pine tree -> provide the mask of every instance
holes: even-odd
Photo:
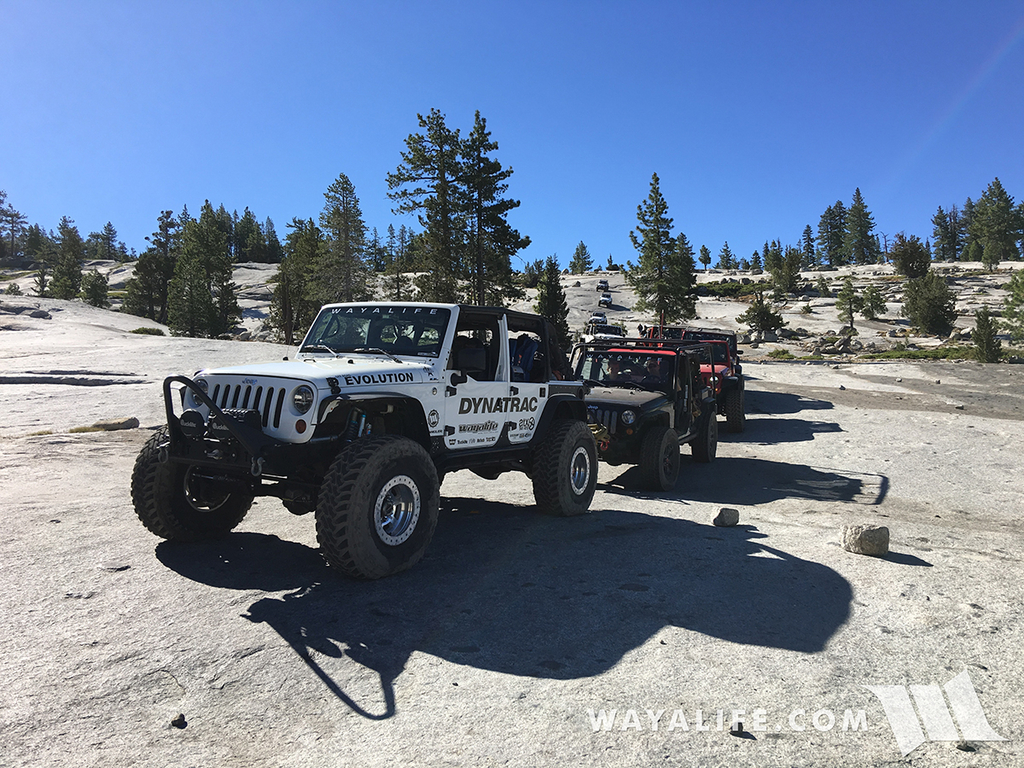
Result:
[[[684,237],[681,241],[673,238],[671,233],[673,221],[667,215],[668,207],[660,191],[659,179],[656,173],[652,175],[648,198],[637,209],[638,226],[629,236],[639,255],[639,264],[635,267],[629,262],[626,278],[637,294],[636,312],[652,312],[661,323],[694,317],[694,299],[691,293],[694,284],[693,265],[693,251]]]
[[[910,320],[911,324],[926,333],[942,336],[948,336],[954,325],[957,314],[955,308],[955,297],[942,278],[929,269],[923,276],[910,279],[907,283],[902,315]]]
[[[423,133],[409,135],[405,141],[407,149],[401,153],[402,162],[394,172],[388,174],[389,197],[396,203],[394,214],[417,213],[421,228],[423,268],[427,272],[417,283],[423,300],[449,302],[459,301],[466,239],[464,218],[461,214],[459,184],[462,173],[460,159],[461,143],[458,130],[451,130],[446,126],[444,114],[433,108],[427,116],[416,115]]]
[[[1008,294],[1004,300],[1002,316],[1004,325],[1010,333],[1013,340],[1018,343],[1024,342],[1024,270],[1015,270],[1005,288]]]
[[[976,359],[983,363],[994,363],[1000,360],[1002,353],[1002,346],[997,337],[997,324],[991,317],[988,307],[982,307],[975,315],[975,327],[971,335],[972,341],[975,346]]]
[[[720,269],[729,270],[736,269],[738,266],[737,261],[735,256],[729,247],[727,241],[725,241],[718,255],[718,266]]]
[[[19,246],[19,240],[23,233],[27,222],[27,217],[17,210],[9,203],[5,204],[7,194],[0,189],[0,242],[4,247],[3,258],[10,260],[17,259],[21,253]]]
[[[993,271],[1001,261],[1019,258],[1020,254],[1017,247],[1017,242],[1021,237],[1022,222],[1014,205],[1013,198],[1005,191],[999,179],[995,178],[989,185],[975,206],[971,225],[972,233],[981,247],[981,260],[984,266]]]
[[[367,297],[365,253],[366,247],[366,228],[354,186],[345,174],[341,173],[324,194],[325,202],[319,222],[324,238],[316,271],[318,278],[317,290],[321,303],[361,300]]]
[[[867,320],[873,320],[887,312],[888,308],[881,293],[877,287],[873,285],[869,285],[865,290],[862,299],[861,313]]]
[[[874,227],[874,221],[863,199],[860,189],[856,187],[851,205],[847,212],[843,250],[846,257],[854,264],[868,264],[877,263],[879,254],[876,241],[872,234]]]
[[[801,241],[802,249],[802,269],[808,270],[816,267],[817,263],[814,234],[811,225],[807,224],[803,232]]]
[[[573,274],[581,274],[593,270],[593,260],[585,243],[581,240],[576,248],[572,259],[569,265],[570,272]]]
[[[903,232],[898,232],[895,237],[890,253],[891,260],[897,272],[909,278],[916,278],[924,276],[929,270],[930,256],[927,249],[916,235],[912,235],[908,238]]]
[[[266,243],[266,258],[269,263],[280,263],[284,257],[284,250],[278,236],[272,219],[268,217],[263,226],[263,231]]]
[[[469,231],[467,266],[476,304],[502,306],[523,296],[513,277],[511,257],[529,245],[530,240],[509,225],[507,219],[508,214],[520,205],[520,201],[504,197],[508,187],[507,181],[513,172],[511,168],[506,169],[490,154],[498,149],[498,143],[492,140],[484,118],[476,110],[473,128],[458,150],[462,171],[460,183],[464,211]]]
[[[238,263],[246,263],[250,262],[263,263],[268,262],[266,240],[260,224],[247,206],[241,217],[233,222],[234,261]]]
[[[932,236],[934,243],[933,252],[936,260],[943,261],[950,261],[955,260],[956,256],[953,235],[948,214],[940,205],[932,218],[933,230]]]
[[[169,285],[168,306],[168,323],[173,334],[197,337],[217,336],[228,331],[240,316],[236,286],[231,282],[232,270],[229,241],[223,226],[223,216],[206,201],[203,206],[199,220],[188,219],[185,224],[181,241],[181,252],[176,261],[174,277]]]
[[[52,297],[60,299],[72,299],[77,297],[80,291],[82,275],[82,263],[84,256],[84,243],[73,221],[66,216],[61,219],[58,229],[56,261],[53,270],[53,278],[50,290]]]
[[[750,268],[755,274],[759,274],[763,272],[763,263],[761,254],[755,250],[752,254],[750,261]]]
[[[862,308],[862,300],[857,294],[851,277],[847,277],[844,281],[843,286],[836,296],[836,307],[840,320],[847,324],[848,330],[846,335],[851,335],[855,332],[854,323],[854,314]]]
[[[705,273],[709,268],[712,258],[710,250],[706,245],[701,245],[699,252],[699,262],[703,265]]]
[[[819,220],[817,241],[823,261],[830,266],[837,267],[848,263],[844,249],[846,234],[846,209],[842,201],[838,201],[832,206],[828,207]]]
[[[88,271],[82,276],[81,297],[85,302],[93,306],[101,308],[109,307],[110,303],[108,299],[108,278],[94,269]]]
[[[291,345],[308,329],[320,308],[316,299],[313,272],[322,243],[322,233],[311,218],[305,221],[294,217],[288,227],[291,231],[287,235],[284,247],[285,255],[281,262],[273,290],[269,317],[271,325],[280,330],[286,344]]]
[[[775,311],[761,289],[755,289],[753,300],[749,308],[737,317],[737,321],[747,324],[751,331],[763,333],[775,331],[786,325],[781,313]]]
[[[559,265],[556,257],[552,255],[545,261],[539,279],[537,300],[534,308],[536,313],[544,317],[551,322],[555,329],[558,345],[563,349],[567,349],[571,344],[570,333],[567,320],[569,310],[565,294],[561,284],[561,277]]]
[[[138,259],[133,277],[127,281],[125,299],[121,310],[127,313],[149,318],[161,323],[168,323],[168,287],[174,275],[176,261],[180,250],[182,222],[189,220],[186,212],[176,219],[171,210],[164,210],[158,217],[158,229],[146,238],[151,245]]]

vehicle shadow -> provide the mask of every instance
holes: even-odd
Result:
[[[829,401],[806,397],[791,393],[765,391],[748,389],[743,392],[747,413],[782,414],[793,414],[808,410],[820,410],[831,409],[835,406]]]
[[[873,506],[881,504],[889,489],[888,476],[870,473],[861,473],[743,457],[719,457],[709,465],[690,462],[684,458],[675,490],[651,495],[651,498],[684,500],[722,504],[755,505],[796,498],[822,502],[842,502]],[[638,467],[631,467],[613,480],[600,486],[602,490],[635,496],[642,488]]]
[[[372,583],[345,579],[327,568],[314,548],[257,533],[235,533],[216,541],[190,545],[160,543],[155,552],[162,563],[187,578],[220,588],[288,593],[265,596],[251,604],[244,618],[271,626],[337,698],[363,717],[380,719],[392,716],[399,707],[392,684],[417,650],[464,665],[530,678],[577,679],[605,672],[664,627],[673,626],[731,642],[810,653],[819,652],[849,615],[852,591],[848,582],[832,569],[766,545],[765,536],[749,525],[726,530],[689,521],[607,509],[568,519],[539,516],[531,508],[465,498],[445,498],[438,530],[424,560],[408,572]],[[346,679],[346,658],[376,672],[382,682],[380,699],[356,702],[336,681]],[[684,653],[674,663],[689,664]]]

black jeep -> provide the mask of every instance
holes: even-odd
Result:
[[[678,476],[681,444],[689,443],[695,461],[707,463],[714,460],[717,449],[717,428],[714,373],[710,384],[702,377],[701,360],[709,358],[711,351],[707,343],[638,339],[613,340],[578,344],[573,351],[574,372],[590,387],[586,399],[589,422],[598,443],[598,457],[611,464],[634,464],[639,465],[644,486],[657,490],[668,490],[674,487]]]

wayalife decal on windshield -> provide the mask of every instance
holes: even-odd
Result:
[[[503,413],[536,412],[538,407],[538,397],[516,397],[508,396],[506,397],[497,397],[461,398],[459,408],[459,414],[463,415],[471,413]]]

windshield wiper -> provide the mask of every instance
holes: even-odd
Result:
[[[325,351],[336,355],[338,351],[323,343],[315,343],[306,345],[300,348],[299,352],[314,351]]]
[[[360,347],[350,350],[354,352],[365,352],[378,354],[386,356],[396,362],[402,363],[406,362],[393,354],[378,347]]]

